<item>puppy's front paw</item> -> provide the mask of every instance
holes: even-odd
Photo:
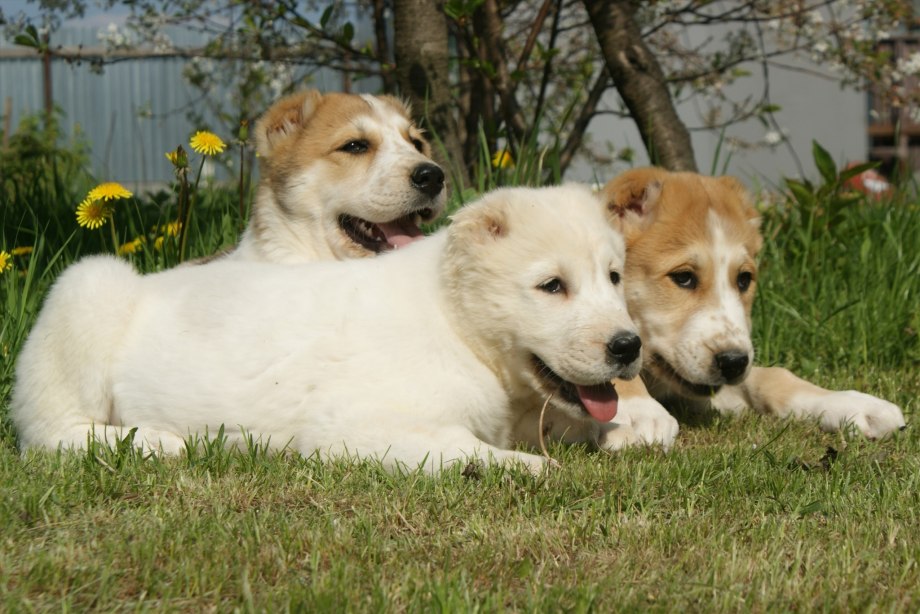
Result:
[[[155,429],[143,428],[139,428],[135,434],[134,442],[145,453],[152,453],[156,455],[176,456],[186,449],[186,440],[176,434]]]
[[[553,459],[529,453],[512,451],[500,460],[507,466],[516,466],[523,469],[534,476],[539,476],[544,473],[560,466],[558,462]]]
[[[822,429],[833,432],[851,424],[868,438],[880,438],[896,430],[902,429],[906,423],[901,409],[896,405],[885,400],[861,392],[849,390],[836,392],[822,396],[814,401],[814,411],[820,418]]]
[[[639,399],[637,403],[638,407],[632,414],[632,426],[639,442],[652,445],[659,445],[666,450],[670,449],[676,438],[679,431],[679,426],[677,420],[659,403],[652,399]]]
[[[611,423],[602,430],[599,440],[600,447],[609,450],[615,450],[632,445],[656,445],[668,450],[673,445],[679,430],[678,423],[661,404],[650,398],[621,399],[617,415]]]

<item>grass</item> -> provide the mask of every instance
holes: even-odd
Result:
[[[876,443],[854,435],[820,433],[814,425],[751,415],[736,418],[697,416],[684,423],[674,450],[634,449],[611,456],[576,447],[550,447],[562,466],[539,479],[510,469],[457,468],[437,478],[411,473],[393,476],[372,463],[321,463],[315,459],[270,453],[254,442],[246,450],[227,451],[216,437],[182,458],[144,458],[127,445],[75,453],[19,453],[6,414],[15,358],[53,278],[81,254],[106,248],[100,236],[74,229],[72,208],[91,181],[56,177],[54,199],[13,200],[4,210],[0,250],[34,239],[35,252],[0,277],[0,606],[1,611],[229,611],[628,611],[825,610],[915,611],[920,603],[920,433],[913,427],[920,388],[920,298],[920,211],[909,189],[884,204],[857,203],[828,213],[829,199],[809,209],[786,201],[764,213],[765,248],[754,322],[760,363],[781,363],[820,384],[834,388],[856,388],[898,402],[908,414],[908,430]],[[209,253],[235,236],[238,220],[233,196],[207,192],[191,242],[192,256]],[[120,223],[141,232],[165,217],[162,201],[142,198]],[[148,272],[174,263],[151,252],[133,257]]]
[[[327,463],[252,450],[232,453],[217,447],[197,459],[143,459],[127,453],[17,455],[10,442],[0,450],[0,520],[6,528],[0,559],[1,609],[175,609],[347,611],[592,610],[907,609],[920,599],[917,540],[920,476],[916,430],[880,444],[822,434],[807,425],[775,422],[751,416],[733,420],[718,418],[704,428],[685,428],[674,451],[632,450],[611,457],[577,448],[553,448],[563,467],[540,480],[514,471],[486,470],[467,478],[457,469],[440,478],[388,474],[372,464]],[[839,451],[829,461],[828,445]]]

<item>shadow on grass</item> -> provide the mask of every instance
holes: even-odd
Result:
[[[667,406],[668,411],[679,423],[682,428],[696,429],[711,428],[720,416],[719,412],[711,406],[689,406],[684,404],[677,403]]]

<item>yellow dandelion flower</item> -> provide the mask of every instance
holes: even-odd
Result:
[[[118,254],[123,255],[134,254],[143,250],[143,247],[146,241],[145,237],[140,236],[129,242],[122,244],[118,249]]]
[[[99,185],[88,193],[87,200],[102,200],[107,201],[111,200],[131,197],[132,193],[125,188],[120,184],[116,182],[107,182]]]
[[[11,263],[12,255],[5,251],[0,251],[0,273],[2,273],[11,268],[12,268],[12,261]]]
[[[164,241],[165,238],[162,236],[157,236],[154,242],[154,249],[159,252],[162,248]]]
[[[216,135],[207,131],[198,131],[190,138],[190,145],[192,149],[198,153],[208,155],[215,155],[224,151],[226,144]]]
[[[166,224],[163,228],[165,235],[174,237],[178,236],[181,230],[182,225],[180,221],[176,220]]]
[[[22,246],[20,247],[16,247],[11,250],[11,256],[22,256],[29,255],[33,252],[34,246]]]
[[[76,217],[79,225],[90,229],[96,229],[101,227],[111,217],[113,212],[111,205],[103,200],[97,200],[87,197],[84,201],[79,204],[76,211]]]
[[[508,150],[503,149],[494,153],[491,160],[493,168],[507,168],[515,165],[511,154]]]

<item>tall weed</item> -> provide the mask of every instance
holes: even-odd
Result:
[[[848,189],[846,181],[867,167],[838,170],[826,152],[816,142],[813,154],[823,177],[821,183],[787,180],[788,198],[763,212],[765,244],[762,256],[759,297],[755,309],[755,329],[761,361],[796,366],[810,372],[824,368],[851,369],[863,363],[892,368],[918,360],[917,324],[920,301],[920,207],[910,186],[905,186],[880,200]]]

